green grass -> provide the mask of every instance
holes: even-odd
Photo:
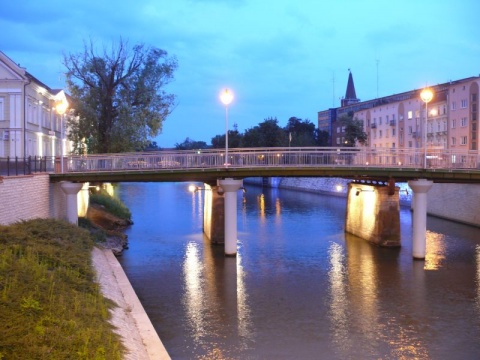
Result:
[[[98,285],[94,280],[94,271],[91,264],[91,253],[93,241],[87,231],[65,222],[49,219],[38,219],[0,227],[0,359],[121,359],[123,351],[119,336],[113,333],[113,327],[107,322],[110,316],[108,311],[114,304],[102,296]]]
[[[105,191],[101,190],[101,191],[90,194],[90,202],[104,206],[107,211],[121,219],[127,220],[131,220],[131,213],[129,209],[118,199],[107,194]]]

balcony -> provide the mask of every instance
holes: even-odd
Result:
[[[390,120],[389,123],[390,126],[396,126],[396,120]]]
[[[377,124],[375,123],[373,123],[369,126],[373,129],[377,128]]]

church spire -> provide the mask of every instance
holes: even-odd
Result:
[[[352,74],[350,69],[348,69],[349,73],[349,74],[346,91],[345,96],[341,101],[341,107],[346,106],[360,101],[361,100],[357,98]]]

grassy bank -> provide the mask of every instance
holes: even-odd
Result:
[[[94,281],[94,272],[91,266],[91,251],[93,243],[88,231],[64,222],[48,219],[40,219],[0,227],[0,359],[121,359],[123,349],[119,339],[108,322],[109,316],[109,309],[113,304],[102,296],[98,285]]]

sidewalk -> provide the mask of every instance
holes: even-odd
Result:
[[[116,331],[121,337],[124,345],[127,349],[124,360],[167,360],[171,359],[156,332],[133,289],[121,266],[113,254],[111,250],[106,250],[95,247],[92,252],[92,262],[97,274],[97,280],[105,297],[114,301],[119,306],[112,310],[112,316],[111,323],[116,327]]]

